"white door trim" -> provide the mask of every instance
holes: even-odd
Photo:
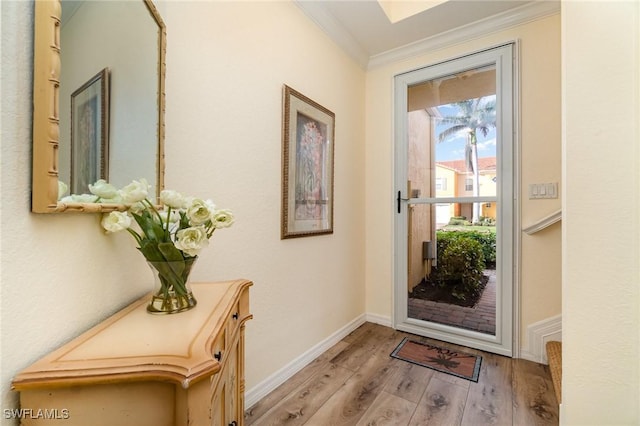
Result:
[[[518,134],[519,96],[518,41],[511,41],[498,46],[448,61],[397,75],[394,80],[394,119],[395,157],[394,196],[403,213],[394,212],[394,260],[393,313],[392,317],[393,327],[397,329],[508,356],[519,357],[520,302],[519,279],[520,244],[519,219],[520,215],[519,196],[519,139]],[[406,110],[408,85],[457,72],[463,59],[465,69],[495,63],[498,82],[507,78],[507,84],[500,87],[497,101],[502,103],[500,110],[511,116],[512,120],[500,120],[500,138],[509,141],[501,144],[499,172],[502,176],[508,176],[507,181],[503,179],[499,189],[501,222],[505,227],[499,232],[499,253],[511,253],[511,256],[499,254],[502,258],[498,272],[504,281],[512,282],[511,286],[500,286],[497,290],[497,320],[495,336],[428,322],[428,332],[424,327],[426,322],[408,317],[407,273],[406,269],[407,249],[407,216],[408,198],[406,191],[407,164],[406,141],[407,130]],[[433,73],[426,78],[423,72],[428,73]]]

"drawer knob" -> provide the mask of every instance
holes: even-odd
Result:
[[[213,355],[216,360],[220,361],[222,357],[222,353],[223,352],[219,351]]]
[[[237,426],[237,422],[235,420],[230,423],[229,422],[229,426]]]
[[[232,318],[236,320],[240,317],[239,316],[238,312],[237,312],[233,314],[232,317]]]

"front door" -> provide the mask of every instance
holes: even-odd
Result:
[[[508,356],[512,356],[514,265],[514,179],[515,173],[513,125],[513,44],[502,46],[399,75],[395,79],[395,185],[396,189],[395,250],[395,293],[394,324],[397,329]]]

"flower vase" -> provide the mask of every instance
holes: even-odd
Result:
[[[147,307],[148,312],[154,314],[172,314],[186,311],[195,307],[197,302],[192,293],[189,281],[189,276],[197,257],[193,257],[178,261],[148,261],[154,277],[154,288],[151,300]]]

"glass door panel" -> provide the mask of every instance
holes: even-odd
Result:
[[[409,318],[460,328],[494,336],[496,329],[496,237],[497,223],[495,217],[496,203],[480,203],[482,222],[472,226],[463,214],[472,210],[472,203],[432,203],[410,205],[409,218],[408,311]],[[426,241],[423,237],[431,227],[435,230],[435,239]]]
[[[512,164],[504,161],[511,153],[511,135],[507,133],[511,128],[511,102],[505,102],[505,95],[511,97],[511,91],[504,90],[503,76],[508,68],[500,55],[511,53],[510,47],[496,56],[482,52],[477,59],[471,56],[419,70],[397,77],[396,96],[396,108],[403,108],[402,113],[396,112],[396,122],[400,121],[396,153],[396,181],[399,186],[396,231],[397,250],[402,254],[406,253],[406,264],[397,263],[396,278],[396,327],[404,330],[507,355],[511,355],[511,272],[512,258],[500,256],[511,244],[504,230],[512,226],[511,220],[505,224],[502,218],[511,216],[511,204],[502,202],[503,197],[511,198]]]

